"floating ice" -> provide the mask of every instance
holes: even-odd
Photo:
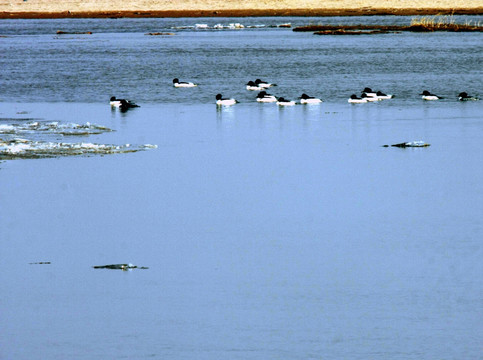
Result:
[[[81,124],[72,123],[62,124],[58,122],[43,122],[36,121],[23,124],[6,124],[0,125],[0,134],[19,134],[35,132],[46,132],[68,136],[80,136],[101,134],[105,132],[111,132],[113,130],[106,127],[89,123]]]
[[[115,145],[88,143],[62,143],[38,141],[26,140],[28,139],[14,138],[16,139],[6,140],[0,139],[0,160],[11,159],[20,159],[49,158],[63,156],[80,156],[99,155],[134,152],[157,148],[156,145],[147,144],[135,146],[129,144],[119,145]]]

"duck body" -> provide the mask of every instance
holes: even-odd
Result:
[[[264,87],[260,86],[259,86],[253,81],[249,81],[246,85],[246,89],[250,91],[261,91],[265,89]]]
[[[358,95],[352,94],[348,100],[349,103],[357,104],[358,103],[366,103],[368,102],[367,97],[360,98],[356,96]]]
[[[380,91],[377,91],[376,93],[376,97],[380,100],[388,99],[392,99],[394,97],[393,95],[389,95],[384,93]]]
[[[309,96],[305,93],[301,95],[300,99],[300,103],[303,104],[318,104],[322,102],[322,100],[321,99]]]
[[[262,88],[269,88],[274,86],[278,86],[276,84],[268,83],[260,79],[256,79],[255,82],[256,86],[258,86]]]
[[[110,103],[111,107],[121,108],[122,109],[126,109],[130,108],[139,107],[139,105],[138,105],[133,102],[129,100],[123,99],[118,99],[114,96],[110,98]]]
[[[232,98],[228,99],[226,98],[222,98],[222,96],[221,94],[217,94],[216,97],[216,105],[223,106],[230,106],[236,104],[238,101]]]
[[[419,95],[421,95],[423,100],[430,101],[438,100],[442,98],[438,96],[434,94],[433,94],[426,90],[425,90]]]
[[[277,102],[277,98],[274,96],[270,94],[268,94],[264,91],[261,91],[257,96],[257,102],[268,103]]]
[[[195,87],[198,85],[192,82],[180,82],[178,78],[174,78],[176,79],[173,79],[173,86],[175,87],[182,88]]]
[[[376,96],[370,96],[366,93],[363,92],[361,95],[361,96],[362,99],[366,99],[368,103],[369,102],[375,102],[380,100],[382,99],[380,99]]]
[[[282,106],[293,106],[295,105],[295,101],[291,101],[282,97],[279,97],[277,101],[277,105]]]
[[[361,92],[364,93],[369,97],[375,97],[377,96],[377,92],[375,92],[370,88],[367,87]]]
[[[461,101],[473,101],[480,100],[476,97],[470,96],[465,92],[461,92],[458,96],[458,100]]]

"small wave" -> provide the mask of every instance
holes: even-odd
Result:
[[[6,140],[0,139],[0,160],[15,159],[27,159],[48,158],[64,156],[79,156],[100,155],[135,152],[157,148],[157,146],[149,144],[139,145],[126,144],[122,145],[97,144],[93,143],[63,143],[36,141],[32,141],[27,139],[15,138],[16,139]]]

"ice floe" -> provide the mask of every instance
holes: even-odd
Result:
[[[64,124],[57,122],[45,122],[35,121],[33,122],[18,124],[0,124],[0,134],[19,134],[45,132],[63,135],[67,136],[72,135],[80,136],[87,135],[94,135],[114,131],[106,127],[89,123],[82,124],[68,123]]]
[[[6,140],[0,138],[0,160],[15,159],[24,159],[49,158],[63,156],[79,156],[100,155],[135,152],[157,148],[157,146],[149,144],[139,145],[126,144],[122,145],[100,144],[84,142],[73,143],[38,141],[34,141],[26,139],[17,138]]]
[[[252,25],[246,25],[239,23],[234,23],[224,24],[220,23],[212,25],[207,24],[203,23],[196,23],[198,24],[191,25],[173,26],[172,29],[181,30],[227,30],[250,29],[273,28],[290,28],[292,23],[287,23],[275,25],[260,24]]]

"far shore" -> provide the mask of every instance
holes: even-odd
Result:
[[[451,9],[427,8],[422,9],[406,8],[383,8],[337,9],[245,9],[199,10],[170,10],[138,11],[71,11],[49,12],[0,12],[0,19],[43,19],[66,18],[171,18],[194,17],[287,17],[291,16],[310,17],[351,16],[364,16],[387,15],[409,16],[440,15],[483,15],[483,6],[475,8],[455,8]]]

